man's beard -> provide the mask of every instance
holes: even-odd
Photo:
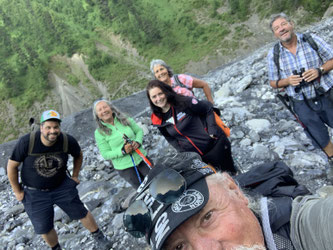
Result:
[[[43,136],[45,139],[46,140],[49,142],[53,143],[53,142],[57,141],[57,139],[59,135],[58,133],[54,133],[45,135],[43,133]],[[51,136],[55,136],[55,139],[51,140],[49,137]]]
[[[233,250],[266,250],[266,247],[259,245],[254,245],[250,247],[244,246],[239,246],[232,249]]]
[[[286,43],[290,42],[292,40],[292,36],[293,37],[291,32],[289,30],[290,34],[289,32],[288,37],[280,38],[280,41]]]

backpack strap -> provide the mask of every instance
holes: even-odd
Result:
[[[303,41],[308,42],[312,49],[315,50],[322,62],[323,62],[323,60],[319,52],[319,48],[317,44],[312,37],[311,34],[307,33],[304,33],[303,36]]]
[[[32,131],[30,134],[29,140],[29,144],[28,155],[31,155],[34,147],[35,137],[36,131]]]
[[[176,75],[173,75],[176,83],[178,83],[176,84],[183,88],[190,89],[188,87],[181,82],[178,76],[178,74],[174,74]],[[191,90],[191,91],[194,95],[193,90]]]
[[[318,52],[318,46],[314,40],[313,40],[312,36],[308,33],[304,33],[303,36],[303,41],[308,42],[313,49],[317,52]]]
[[[279,42],[274,45],[273,54],[273,60],[277,68],[278,74],[278,78],[277,82],[279,81],[281,77],[280,74],[280,66],[279,59],[280,51],[280,47]]]
[[[183,88],[187,88],[179,79],[178,74],[176,74],[175,73],[174,78],[177,84],[178,85]]]
[[[36,131],[34,131],[30,133],[29,142],[28,155],[37,155],[32,153],[34,146],[35,141]],[[68,151],[68,137],[66,133],[62,132],[61,133],[63,136],[63,148],[62,152],[67,153]],[[40,155],[41,154],[37,154],[38,155]]]
[[[68,138],[66,133],[62,132],[63,138],[63,152],[66,153],[68,152]]]

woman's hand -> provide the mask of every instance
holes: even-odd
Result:
[[[132,147],[134,151],[140,147],[140,143],[139,143],[135,141],[132,142]]]
[[[133,151],[133,147],[132,144],[130,144],[128,143],[124,145],[124,151],[128,154],[129,154]]]

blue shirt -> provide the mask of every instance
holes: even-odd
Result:
[[[280,52],[279,60],[280,64],[280,73],[281,79],[287,78],[292,75],[294,70],[300,73],[301,68],[305,68],[305,71],[312,68],[318,68],[322,65],[327,61],[333,58],[333,48],[322,39],[315,35],[311,34],[312,37],[318,46],[318,53],[314,50],[309,43],[303,41],[303,34],[297,34],[297,46],[296,55],[293,54],[280,43],[279,42]],[[333,70],[321,76],[320,81],[315,79],[314,83],[302,88],[302,90],[297,93],[295,91],[295,86],[290,86],[285,87],[287,94],[292,97],[299,100],[303,100],[302,91],[308,99],[316,97],[314,86],[320,87],[319,85],[327,92],[333,85]],[[268,66],[268,76],[270,81],[274,81],[278,80],[278,71],[273,59],[274,57],[273,53],[274,47],[269,52],[267,56]],[[318,55],[319,53],[323,60],[323,63]]]

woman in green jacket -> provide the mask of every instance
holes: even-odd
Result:
[[[146,158],[146,152],[141,146],[143,138],[143,130],[136,124],[132,118],[127,117],[116,109],[108,100],[97,100],[93,106],[93,116],[97,123],[98,127],[95,131],[95,139],[100,152],[105,160],[111,160],[114,167],[122,178],[123,178],[136,189],[148,173],[151,167],[149,164],[151,160]]]

